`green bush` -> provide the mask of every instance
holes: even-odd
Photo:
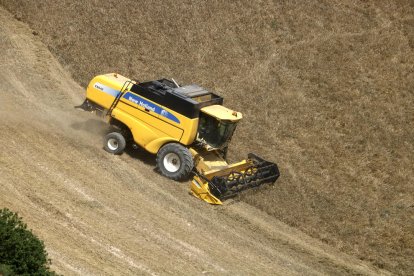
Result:
[[[0,210],[0,274],[3,275],[26,274],[35,275],[55,275],[55,273],[49,270],[50,261],[48,258],[43,242],[36,237],[32,232],[33,231],[27,229],[27,225],[19,218],[17,213],[14,213],[5,208],[5,209]]]
[[[4,264],[0,264],[0,275],[5,276],[11,276],[15,274],[10,266]]]

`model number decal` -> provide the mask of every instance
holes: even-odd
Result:
[[[120,92],[120,91],[107,86],[102,84],[98,82],[96,82],[93,87],[105,93],[114,96],[112,97],[116,97]]]

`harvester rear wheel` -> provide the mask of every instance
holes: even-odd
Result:
[[[121,154],[124,150],[126,146],[126,141],[123,135],[118,132],[111,132],[105,136],[104,143],[104,147],[105,151],[106,151],[113,154]]]
[[[184,180],[189,177],[194,165],[192,156],[189,150],[185,147],[179,144],[175,143],[169,143],[161,148],[158,152],[156,160],[157,167],[161,174],[166,177],[175,180]]]

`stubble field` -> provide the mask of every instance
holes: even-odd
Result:
[[[141,80],[170,76],[183,83],[196,83],[216,91],[224,97],[226,105],[242,112],[245,118],[237,130],[230,152],[230,159],[239,160],[252,151],[279,164],[282,176],[275,185],[241,195],[239,200],[348,254],[395,273],[409,275],[414,273],[414,115],[414,5],[412,1],[217,1],[49,1],[0,0],[0,4],[12,13],[16,19],[27,23],[63,66],[81,86],[85,86],[94,75],[114,71]]]

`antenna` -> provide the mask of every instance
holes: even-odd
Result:
[[[172,78],[172,80],[177,87],[177,88],[180,87],[176,81]]]

